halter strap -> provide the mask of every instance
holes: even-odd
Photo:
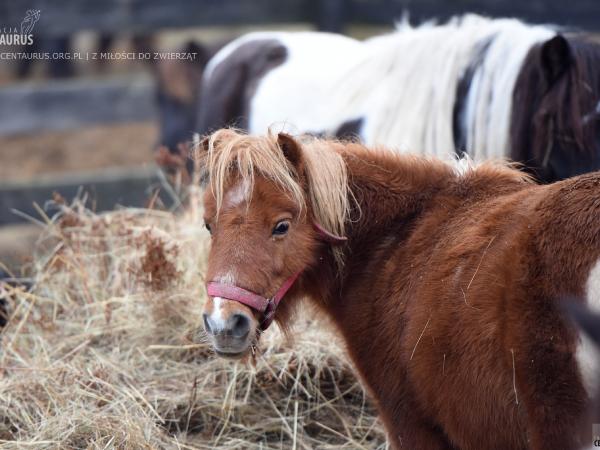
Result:
[[[313,221],[313,227],[319,236],[322,240],[329,243],[333,245],[339,245],[343,244],[347,241],[347,237],[343,236],[339,236],[332,233],[323,228],[319,223]]]
[[[245,289],[236,286],[223,284],[215,282],[211,282],[207,284],[207,294],[214,297],[221,297],[229,300],[233,300],[243,304],[263,314],[263,318],[260,325],[263,331],[269,327],[273,320],[275,311],[278,305],[300,275],[303,271],[299,271],[287,279],[274,296],[268,299]]]
[[[288,278],[278,290],[273,297],[267,298],[255,293],[237,286],[215,282],[209,282],[206,286],[208,295],[212,297],[220,297],[229,300],[236,301],[247,306],[263,315],[260,327],[262,331],[266,330],[271,324],[273,320],[276,308],[286,294],[304,270],[300,270]],[[325,230],[323,227],[315,222],[313,225],[314,229],[322,240],[333,245],[340,245],[346,242],[347,238],[343,236],[338,236]]]

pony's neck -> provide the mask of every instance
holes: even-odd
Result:
[[[439,161],[421,157],[367,149],[357,144],[348,144],[337,148],[345,161],[348,172],[351,208],[345,231],[348,241],[344,250],[344,264],[342,272],[330,254],[320,259],[320,263],[305,286],[311,286],[305,293],[330,312],[335,321],[337,314],[337,308],[347,302],[342,293],[348,280],[356,280],[362,276],[364,267],[385,244],[391,240],[398,241],[400,235],[410,228],[410,223],[427,210],[438,193],[448,186],[454,176],[452,167]]]
[[[349,220],[346,225],[351,250],[355,250],[367,240],[379,240],[396,229],[428,206],[433,197],[445,187],[454,177],[452,168],[441,161],[415,156],[398,154],[387,151],[369,150],[356,144],[345,146],[342,155],[347,165],[350,188],[353,198],[351,202],[352,210]]]
[[[402,320],[400,308],[382,308],[382,299],[372,298],[368,292],[374,282],[392,282],[377,276],[393,254],[409,239],[413,223],[429,213],[441,197],[445,195],[455,178],[451,167],[438,161],[365,149],[355,144],[347,146],[340,152],[346,162],[351,193],[352,211],[346,223],[346,234],[348,241],[344,246],[344,264],[342,269],[337,265],[330,249],[326,248],[315,269],[309,272],[302,285],[306,297],[325,313],[342,334],[349,354],[362,377],[379,401],[386,396],[385,387],[377,386],[373,373],[368,361],[374,361],[378,368],[387,365],[384,359],[368,359],[374,346],[386,347],[393,354],[399,354],[397,328],[387,331],[381,327],[381,314],[385,313],[387,322],[399,324]],[[387,409],[383,407],[384,420],[389,421],[392,416]]]

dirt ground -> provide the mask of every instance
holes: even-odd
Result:
[[[157,141],[157,127],[151,123],[97,126],[70,131],[49,132],[32,135],[13,136],[0,138],[0,182],[62,172],[69,172],[120,166],[135,166],[153,162],[153,147]]]
[[[97,126],[77,130],[5,137],[0,138],[0,183],[8,181],[28,179],[45,175],[100,169],[111,167],[130,167],[153,163],[153,147],[157,140],[157,127],[152,123]],[[35,224],[0,226],[0,268],[4,265],[11,270],[19,272],[22,267],[25,271],[40,230]]]

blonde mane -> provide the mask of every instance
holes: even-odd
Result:
[[[225,193],[231,176],[238,176],[246,187],[249,200],[253,189],[255,176],[258,175],[272,181],[291,197],[303,213],[309,209],[314,216],[314,220],[331,233],[342,236],[345,234],[345,223],[350,210],[348,179],[346,164],[331,142],[322,141],[311,137],[296,139],[301,147],[303,168],[307,183],[307,193],[299,182],[296,170],[278,145],[277,135],[271,132],[260,136],[248,135],[233,129],[222,129],[209,136],[202,166],[209,176],[209,185],[216,200],[217,217],[222,206]],[[341,251],[337,247],[333,252],[338,264],[342,264]]]

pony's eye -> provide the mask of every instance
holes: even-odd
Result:
[[[212,234],[211,228],[210,224],[206,223],[205,222],[205,227],[208,232]]]
[[[274,228],[272,232],[273,235],[284,235],[288,232],[290,224],[288,220],[281,220],[283,221],[278,222]]]

